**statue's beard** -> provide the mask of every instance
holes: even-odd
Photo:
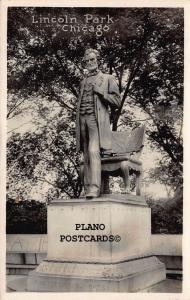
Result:
[[[96,75],[97,74],[99,70],[98,67],[97,68],[91,71],[89,69],[88,74],[89,75]]]

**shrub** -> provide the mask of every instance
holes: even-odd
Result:
[[[7,214],[6,231],[7,234],[43,234],[47,233],[47,208],[46,204],[38,201],[33,200],[29,201],[28,200],[22,201],[18,203],[11,199],[8,199],[6,207]]]
[[[169,199],[162,199],[155,201],[151,199],[147,201],[149,205],[151,208],[151,225],[152,233],[155,234],[161,233],[172,234],[182,234],[183,230],[183,209],[182,192],[177,191],[173,198]]]

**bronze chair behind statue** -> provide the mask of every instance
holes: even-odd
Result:
[[[103,152],[101,155],[101,167],[102,171],[101,190],[101,194],[110,194],[109,185],[109,177],[112,176],[116,177],[121,176],[124,181],[124,189],[123,193],[129,193],[129,186],[130,184],[129,177],[132,173],[136,175],[136,194],[141,196],[141,189],[142,167],[142,163],[139,159],[144,145],[145,126],[136,128],[131,131],[112,132],[112,152]],[[83,178],[83,163],[81,163],[81,178]]]
[[[139,159],[144,145],[145,126],[144,126],[133,129],[131,132],[127,131],[117,132],[112,132],[112,144],[113,146],[112,153],[103,153],[101,160],[102,168],[102,182],[101,193],[109,193],[109,176],[121,176],[124,181],[124,189],[123,193],[129,193],[129,186],[130,184],[129,179],[129,175],[134,173],[136,176],[136,194],[141,196],[141,189],[142,167],[142,163]]]

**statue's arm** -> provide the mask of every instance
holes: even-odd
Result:
[[[105,100],[109,102],[109,103],[112,107],[119,108],[121,104],[121,99],[119,91],[119,87],[116,80],[115,79],[112,75],[110,75],[108,81],[108,91],[104,91],[104,95],[103,95]]]

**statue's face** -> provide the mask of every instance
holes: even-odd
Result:
[[[92,52],[93,53],[88,53],[90,54],[86,55],[85,59],[86,67],[89,72],[92,72],[96,70],[97,68],[98,70],[98,64],[96,54]]]

